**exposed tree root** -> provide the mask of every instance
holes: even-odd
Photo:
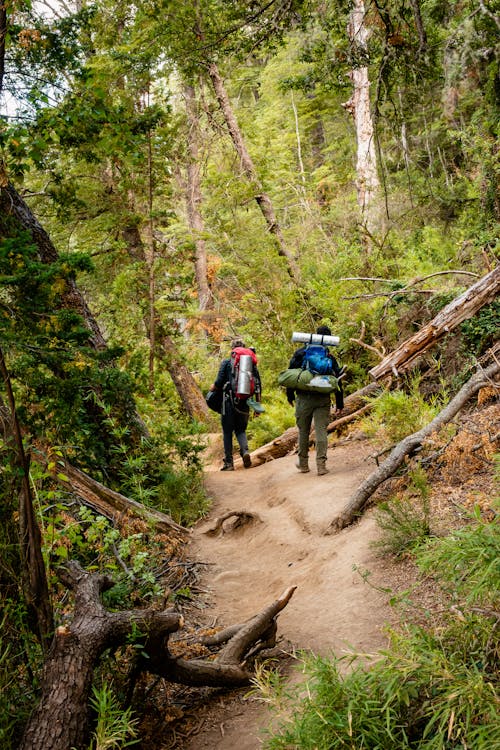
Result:
[[[243,511],[229,511],[217,518],[212,526],[204,532],[206,535],[213,536],[226,533],[224,526],[225,521],[231,518],[236,519],[231,526],[231,531],[235,530],[256,521],[257,522],[262,523],[262,519],[256,514],[249,511],[241,510]]]
[[[145,638],[134,674],[146,671],[171,681],[193,686],[234,687],[249,684],[251,675],[246,666],[247,660],[261,649],[274,647],[276,643],[276,616],[286,607],[296,588],[291,586],[274,602],[245,622],[224,631],[224,646],[215,660],[197,658],[190,660],[173,656],[168,649],[168,636],[184,626],[183,616],[172,610],[160,611],[152,609],[108,612],[100,601],[100,594],[114,585],[108,576],[88,573],[72,560],[59,570],[64,583],[74,590],[75,600],[73,617],[70,624],[57,628],[44,669],[41,700],[29,719],[19,750],[67,750],[71,747],[80,750],[87,746],[88,701],[94,672],[100,657],[106,650],[118,647],[138,632]]]

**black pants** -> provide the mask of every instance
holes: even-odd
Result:
[[[221,416],[221,423],[223,432],[224,456],[224,464],[233,464],[233,432],[238,442],[241,457],[248,452],[248,443],[246,433],[249,417],[249,407],[245,402],[241,403],[238,402],[234,403],[231,397],[227,395],[224,400],[223,408]]]

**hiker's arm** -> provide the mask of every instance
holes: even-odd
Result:
[[[260,374],[256,365],[253,365],[253,372],[255,383],[255,394],[254,392],[255,401],[261,402],[262,386]]]
[[[222,390],[225,384],[229,378],[227,370],[228,368],[228,364],[229,360],[226,359],[221,362],[217,376],[211,390]]]
[[[289,365],[289,369],[298,369],[302,367],[304,358],[304,354],[305,348],[300,349],[296,350],[291,359]],[[287,400],[289,404],[293,406],[295,398],[295,390],[291,388],[286,389]]]

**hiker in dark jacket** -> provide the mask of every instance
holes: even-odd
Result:
[[[251,460],[248,449],[248,443],[246,433],[249,417],[249,405],[247,400],[236,399],[231,388],[232,361],[230,357],[223,360],[220,365],[219,371],[211,390],[220,390],[224,392],[221,420],[223,434],[224,454],[224,459],[221,471],[233,471],[233,432],[238,442],[239,450],[245,468],[251,468]],[[256,365],[253,364],[253,375],[255,383],[255,391],[253,396],[258,403],[261,398],[261,379]],[[239,338],[231,342],[231,350],[240,347],[245,348],[245,344]]]
[[[295,390],[287,387],[287,399],[291,406],[295,403],[295,411],[296,423],[299,431],[298,454],[296,465],[299,471],[303,473],[309,472],[309,438],[312,421],[314,420],[316,443],[316,454],[317,474],[321,476],[328,473],[326,466],[328,441],[327,434],[327,428],[330,418],[330,394],[323,394],[318,392]],[[293,369],[301,368],[303,364],[306,345],[294,352],[288,368]],[[341,381],[339,381],[339,388],[335,391],[336,409],[339,414],[342,410],[344,405]],[[338,377],[342,374],[343,370],[332,355],[328,351],[328,356],[332,361],[334,375]],[[320,326],[315,333],[330,336],[332,331],[326,326]]]

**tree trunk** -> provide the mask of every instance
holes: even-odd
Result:
[[[188,533],[187,529],[178,524],[168,515],[153,508],[148,508],[140,503],[125,496],[107,487],[70,464],[67,460],[58,457],[53,479],[79,497],[83,502],[108,518],[116,519],[117,515],[127,515],[132,514],[152,524],[159,530],[166,532],[176,531]],[[47,467],[47,459],[42,459],[46,469]]]
[[[107,576],[89,575],[75,563],[68,563],[67,572],[61,575],[67,585],[76,589],[74,617],[70,625],[57,628],[44,669],[41,699],[28,722],[19,750],[67,750],[74,748],[81,750],[87,746],[88,718],[88,703],[94,668],[99,657],[106,649],[121,644],[132,632],[157,633],[164,636],[182,626],[182,616],[173,612],[160,612],[150,609],[125,612],[106,612],[98,596],[114,584]]]
[[[370,102],[370,83],[368,75],[368,66],[360,65],[352,69],[350,76],[353,83],[353,92],[351,98],[343,106],[354,117],[357,145],[357,163],[356,167],[358,203],[361,209],[362,222],[370,235],[379,229],[378,210],[378,197],[380,184],[377,173],[377,162],[374,135],[374,130]],[[351,11],[348,27],[348,34],[354,58],[358,61],[368,59],[368,41],[370,33],[365,21],[366,15],[364,0],[354,0],[354,5]]]
[[[44,669],[41,700],[28,721],[19,750],[68,750],[72,748],[81,750],[88,745],[88,703],[94,670],[103,651],[123,644],[129,636],[139,632],[144,635],[143,651],[145,655],[138,663],[138,669],[159,675],[169,680],[189,685],[207,685],[219,687],[234,687],[248,684],[252,676],[246,667],[246,662],[258,643],[266,646],[276,632],[276,616],[286,606],[296,587],[289,588],[273,603],[237,628],[230,628],[231,636],[215,660],[174,658],[168,651],[167,641],[169,634],[183,627],[183,617],[177,612],[150,609],[109,613],[100,602],[100,594],[112,586],[114,582],[106,576],[86,573],[76,562],[70,562],[59,571],[61,580],[75,591],[74,615],[70,624],[57,629]]]
[[[166,365],[186,412],[194,419],[202,421],[206,420],[209,415],[209,410],[202,392],[188,369],[180,360],[177,348],[172,338],[162,332],[161,337],[161,345],[166,356]]]
[[[186,104],[188,131],[187,142],[189,155],[187,169],[187,208],[189,224],[194,238],[195,250],[195,274],[198,296],[198,306],[201,311],[213,308],[213,301],[212,292],[208,281],[206,244],[203,236],[204,232],[204,224],[200,209],[202,200],[201,195],[199,156],[199,120],[194,86],[184,84],[184,96]]]
[[[395,446],[388,457],[360,486],[348,501],[339,515],[333,519],[324,533],[328,535],[341,530],[358,518],[369,499],[378,487],[396,471],[402,463],[405,457],[419,447],[426,438],[451,420],[475,393],[490,382],[493,377],[500,371],[500,362],[495,362],[485,370],[481,370],[472,376],[469,380],[448,404],[430,423],[420,430],[408,436]]]
[[[499,265],[440,311],[433,320],[423,326],[415,335],[408,339],[368,372],[374,380],[380,380],[391,375],[397,376],[413,365],[415,359],[432,346],[446,334],[455,328],[465,320],[471,317],[483,306],[493,301],[497,296],[500,290],[500,265]]]
[[[279,255],[285,259],[288,273],[295,282],[300,286],[300,271],[293,255],[287,247],[280,227],[277,221],[272,203],[269,197],[264,191],[249,153],[247,149],[216,63],[211,63],[208,70],[209,75],[213,85],[216,96],[222,111],[231,137],[239,157],[241,165],[245,174],[255,189],[256,193],[255,198],[261,210],[270,232],[275,239]]]
[[[19,484],[19,535],[24,596],[28,609],[34,616],[37,634],[44,651],[48,650],[53,631],[53,616],[44,561],[42,553],[42,539],[35,512],[29,474],[29,457],[25,453],[21,430],[17,417],[15,401],[9,375],[2,351],[0,348],[0,374],[7,392],[9,407],[4,404],[0,395],[0,427],[5,443],[13,451],[13,468]]]
[[[37,248],[40,260],[44,263],[52,263],[58,260],[58,254],[49,236],[34,215],[29,207],[10,183],[5,187],[0,187],[0,216],[11,216],[15,218],[21,227],[30,233]],[[68,279],[66,289],[62,294],[60,300],[61,307],[73,310],[81,316],[90,333],[90,344],[97,350],[103,350],[107,347],[97,322],[90,311],[84,298],[73,279]]]

